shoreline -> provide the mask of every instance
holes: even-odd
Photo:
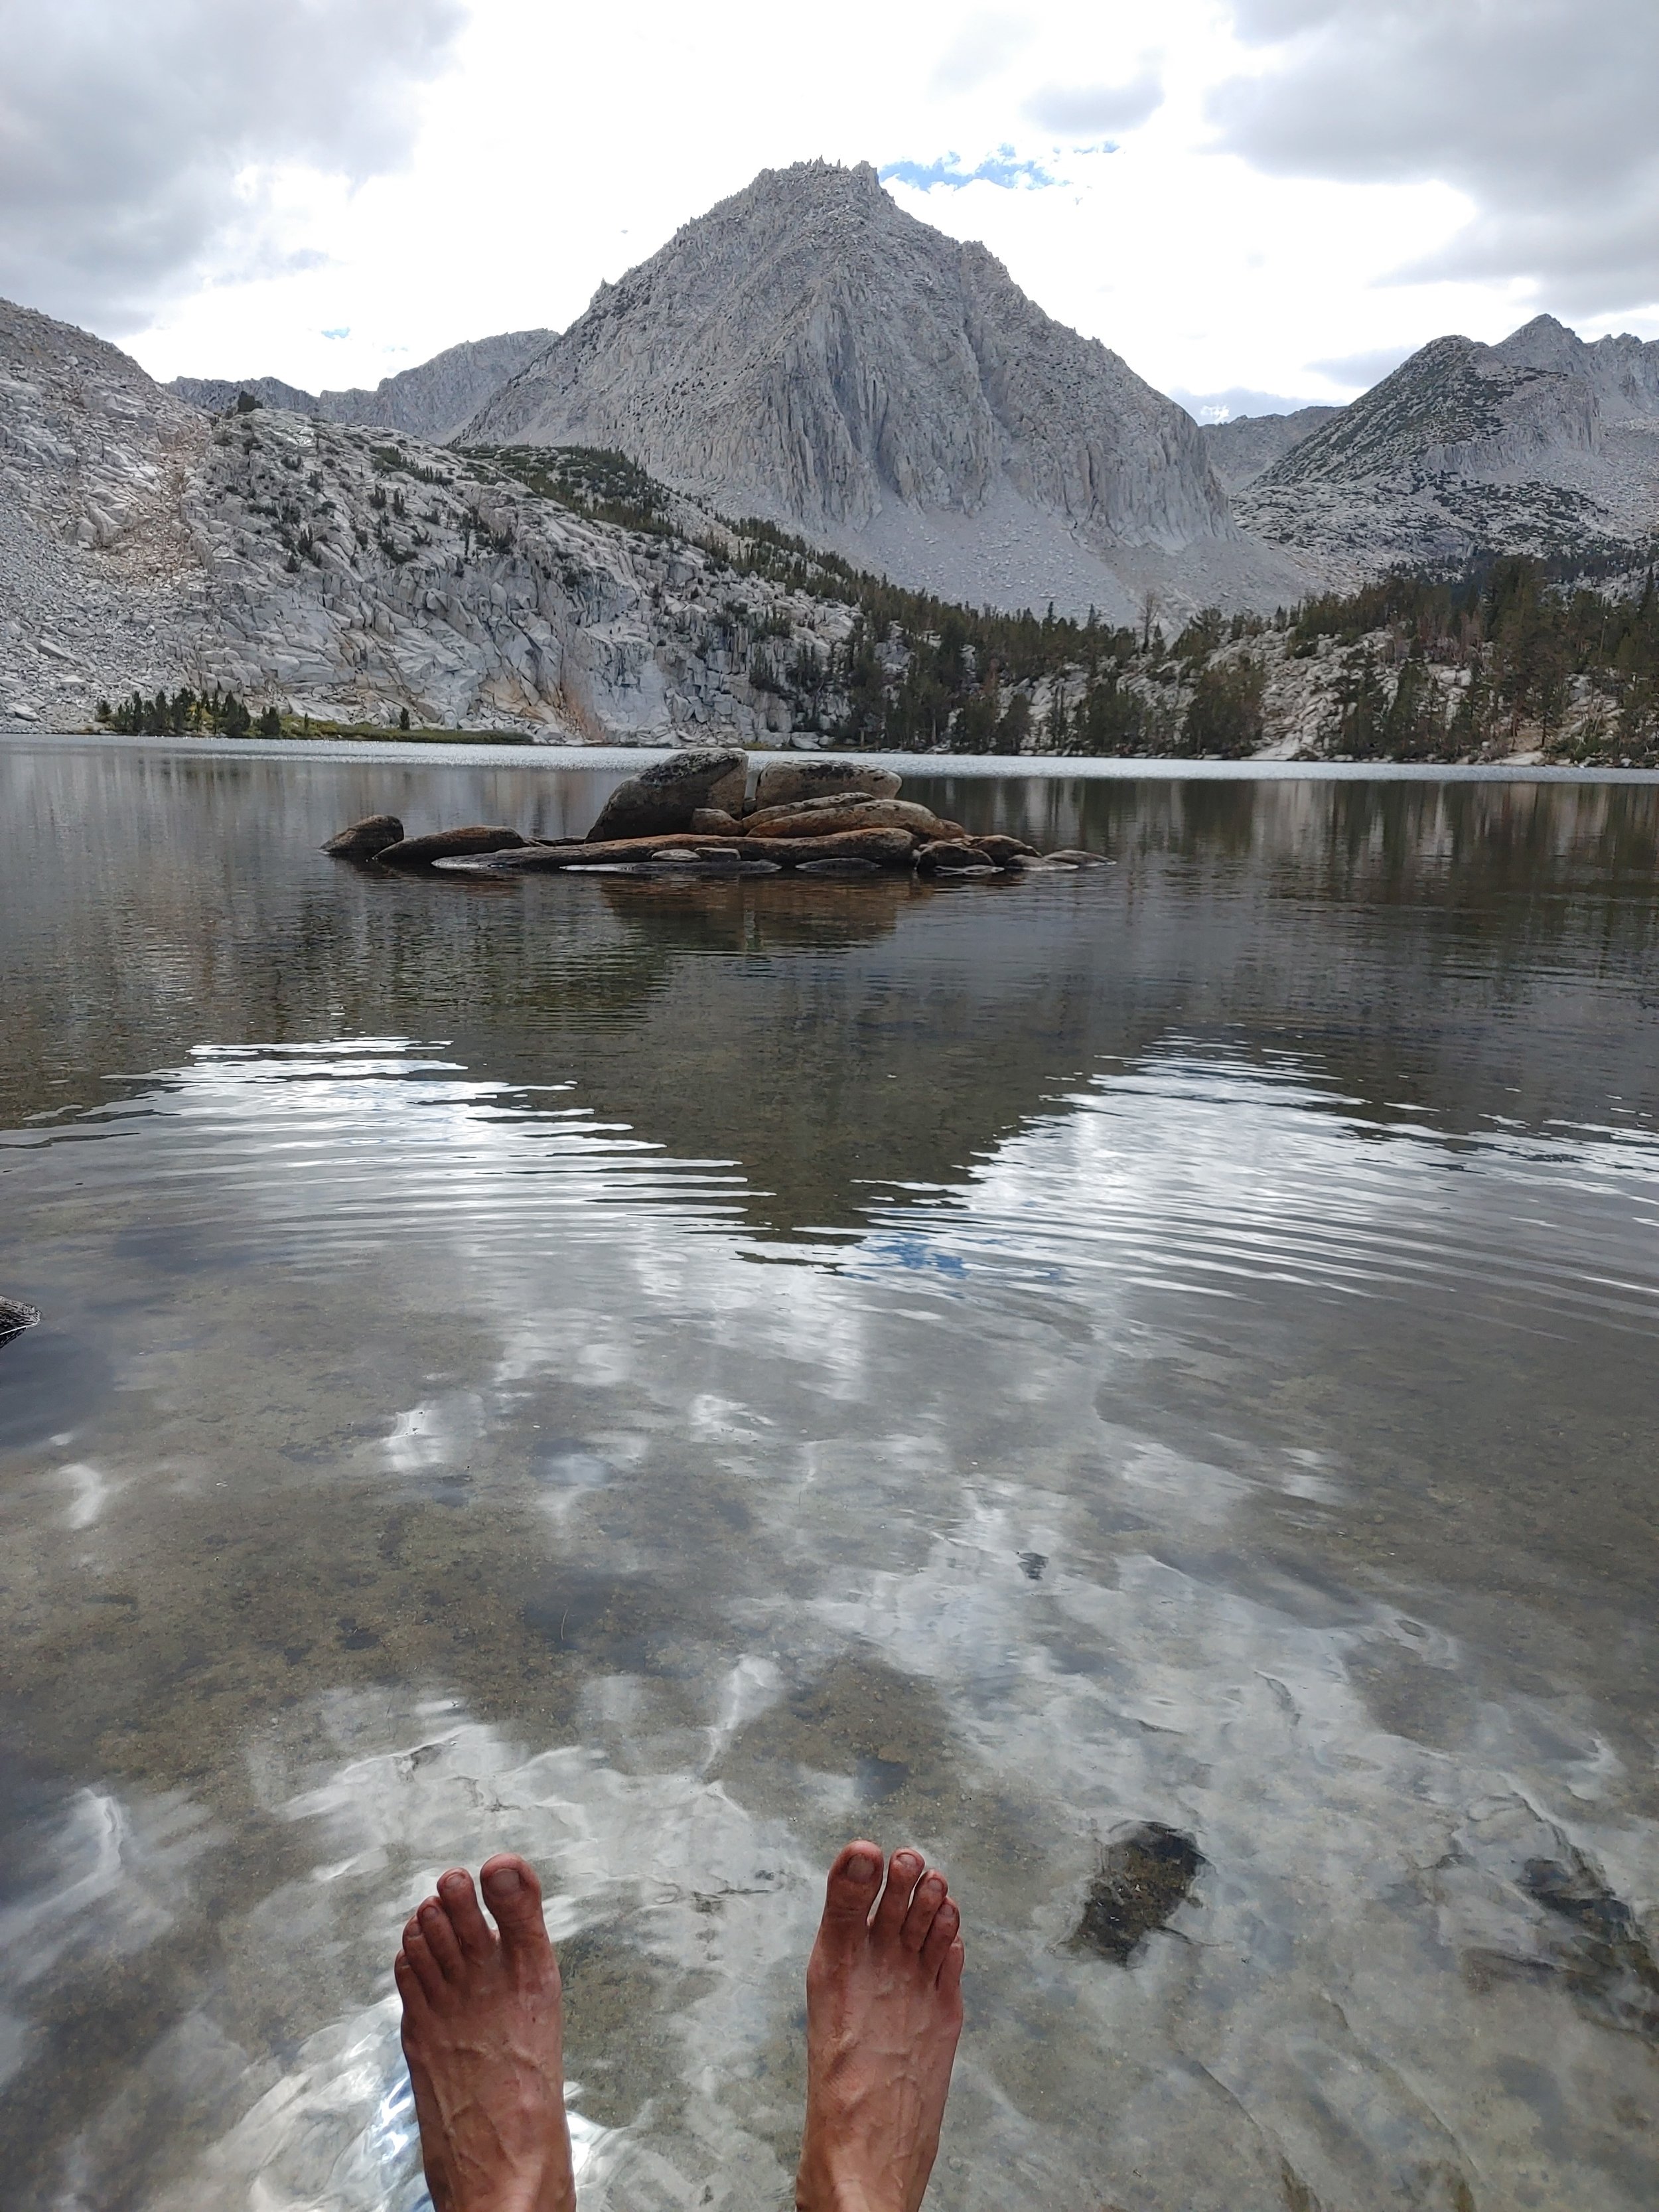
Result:
[[[912,754],[871,751],[829,754],[896,770],[909,779],[931,777],[1101,781],[1298,781],[1659,784],[1659,769],[1528,762],[1487,763],[1371,762],[1297,762],[1257,758],[1234,761],[1109,757]],[[80,747],[268,760],[291,758],[476,767],[568,769],[630,774],[675,750],[660,745],[557,745],[313,738],[279,739],[127,736],[108,732],[68,732],[0,725],[0,743],[22,743],[48,749]],[[815,755],[798,747],[769,750],[749,747],[751,761],[806,761]]]

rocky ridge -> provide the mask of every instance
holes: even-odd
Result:
[[[1043,314],[982,246],[957,242],[902,211],[867,164],[845,169],[819,161],[762,173],[749,187],[686,226],[656,255],[599,293],[588,310],[482,405],[461,443],[577,445],[617,449],[664,482],[727,514],[761,515],[911,586],[973,603],[1129,617],[1149,586],[1172,600],[1245,603],[1294,594],[1306,580],[1282,555],[1248,544],[1236,528],[1195,423],[1109,350]]]
[[[800,709],[775,668],[821,665],[853,624],[853,608],[732,572],[684,537],[632,532],[574,514],[489,465],[413,441],[264,407],[212,420],[157,386],[116,348],[32,312],[0,303],[0,717],[84,728],[100,697],[181,682],[349,719],[394,720],[400,708],[424,724],[515,728],[554,740],[689,736],[710,726],[751,740],[790,736]],[[754,681],[756,640],[769,647]]]
[[[1586,343],[1553,318],[1541,315],[1494,347],[1454,336],[1434,340],[1370,391],[1300,438],[1238,491],[1235,509],[1245,528],[1291,550],[1333,584],[1350,586],[1391,566],[1454,563],[1491,550],[1565,559],[1630,556],[1659,533],[1659,345],[1625,335]]]
[[[549,330],[531,330],[459,343],[416,366],[382,380],[374,389],[327,390],[315,395],[270,376],[243,380],[174,378],[165,388],[185,402],[210,412],[222,412],[246,391],[265,405],[338,422],[389,428],[416,437],[441,443],[463,428],[486,399],[554,337]]]
[[[1342,411],[1339,406],[1315,404],[1284,414],[1237,416],[1224,422],[1203,424],[1201,431],[1212,470],[1230,495],[1243,489],[1285,455]]]

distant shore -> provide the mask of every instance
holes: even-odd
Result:
[[[1513,760],[1491,763],[1162,759],[1151,757],[916,754],[872,751],[852,757],[899,771],[908,780],[933,777],[1072,781],[1328,781],[1498,783],[1659,784],[1659,769],[1565,765]],[[174,738],[46,731],[26,725],[0,723],[0,742],[24,742],[52,748],[88,747],[187,753],[222,758],[376,760],[435,765],[612,771],[620,777],[664,755],[667,746],[543,744],[460,732],[441,740]],[[799,747],[775,751],[748,748],[756,762],[803,757]]]

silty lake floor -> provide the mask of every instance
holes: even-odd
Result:
[[[54,744],[1,747],[0,1288],[46,1316],[0,1352],[3,2152],[10,2204],[100,2212],[353,2211],[419,2203],[387,1969],[403,1917],[442,1865],[510,1845],[544,1868],[568,1978],[570,2069],[586,2207],[769,2206],[787,2201],[801,2102],[801,1970],[827,1856],[849,1832],[921,1843],[951,1872],[969,1921],[969,2027],[933,2192],[940,2208],[1645,2209],[1659,2198],[1654,1594],[1658,794],[1617,785],[912,781],[965,820],[1109,849],[1110,871],[967,885],[411,881],[331,864],[314,848],[355,814],[581,829],[608,786],[602,771],[226,757]]]

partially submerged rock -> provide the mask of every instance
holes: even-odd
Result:
[[[398,817],[389,814],[376,814],[360,819],[337,833],[319,849],[331,855],[357,859],[374,858],[387,848],[404,841],[404,825]]]
[[[856,761],[817,759],[772,763],[760,770],[755,798],[757,810],[856,791],[875,798],[891,798],[898,793],[902,781],[899,775]]]
[[[798,864],[796,872],[805,875],[837,879],[850,879],[867,877],[879,872],[877,864],[870,860],[846,856],[805,861]]]
[[[1188,1895],[1206,1863],[1193,1838],[1158,1822],[1147,1822],[1126,1831],[1105,1848],[1068,1948],[1090,1951],[1115,1965],[1128,1966],[1145,1936],[1164,1927]]]
[[[994,865],[1002,867],[1018,866],[1036,854],[1036,848],[1018,838],[1005,834],[991,834],[975,837],[972,841],[976,849]]]
[[[1075,866],[1099,866],[1110,865],[1106,856],[1082,848],[1061,848],[1047,855],[1048,859]]]
[[[691,829],[694,812],[714,808],[732,814],[743,805],[747,776],[747,753],[734,749],[690,750],[668,756],[620,785],[609,797],[588,834],[587,842],[598,843]]]
[[[526,842],[520,832],[502,826],[470,825],[402,840],[381,849],[376,856],[383,866],[410,870],[428,867],[442,859],[463,855],[476,855],[524,847]]]
[[[988,866],[988,863],[975,844],[966,839],[941,838],[921,845],[916,849],[915,864],[920,873],[957,872]]]
[[[41,1317],[39,1310],[23,1302],[0,1297],[0,1346],[8,1343],[27,1328],[37,1324]]]

